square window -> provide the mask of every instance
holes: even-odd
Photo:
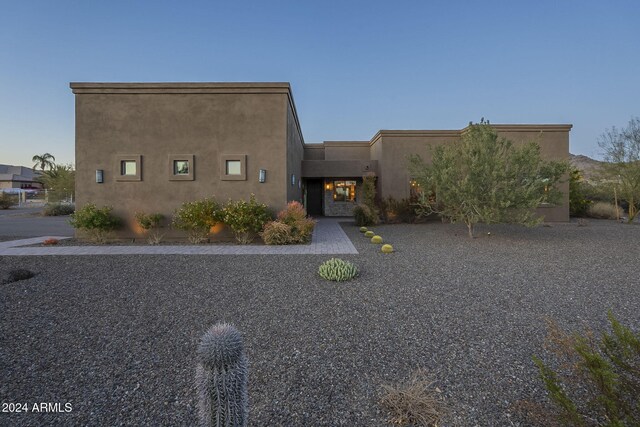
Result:
[[[115,159],[116,161],[114,165],[114,175],[117,181],[142,181],[142,156],[137,154],[118,154]]]
[[[189,173],[189,161],[187,160],[174,160],[173,163],[173,174],[176,175],[188,175]]]
[[[194,170],[195,172],[195,156],[192,154],[168,154],[167,172],[169,181],[191,181],[195,180]]]
[[[220,154],[220,179],[224,181],[247,181],[247,154]]]
[[[135,160],[122,160],[121,163],[121,175],[126,176],[133,176],[137,175],[137,165]]]
[[[239,160],[227,160],[226,163],[226,169],[225,171],[226,175],[241,175],[241,161]]]

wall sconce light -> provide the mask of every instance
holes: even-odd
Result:
[[[296,179],[295,174],[291,174],[291,186],[295,186],[296,182]]]
[[[101,183],[105,182],[103,180],[103,170],[96,170],[96,183]]]
[[[302,180],[298,180],[298,188],[301,189],[302,188],[301,181]]]
[[[331,191],[333,189],[333,185],[332,182],[328,182],[327,184],[326,182],[325,188],[327,191]]]
[[[265,183],[266,179],[266,170],[264,169],[260,169],[259,172],[259,182],[261,183]]]

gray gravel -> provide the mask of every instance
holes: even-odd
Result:
[[[0,414],[1,425],[193,425],[195,421],[194,379],[195,351],[200,335],[215,321],[232,321],[243,333],[250,363],[250,425],[366,426],[385,425],[385,415],[377,406],[381,383],[406,378],[417,366],[431,370],[453,411],[446,425],[525,425],[509,408],[518,399],[540,398],[542,389],[530,356],[541,353],[545,316],[552,316],[567,328],[605,328],[607,308],[636,330],[640,327],[640,286],[637,276],[640,227],[593,220],[587,227],[568,224],[532,229],[510,226],[479,227],[479,239],[468,240],[464,226],[435,223],[375,227],[375,231],[394,246],[396,253],[385,256],[350,224],[344,227],[361,254],[341,257],[355,263],[362,273],[354,282],[326,283],[315,274],[318,266],[327,256],[202,256],[0,257],[0,272],[26,266],[37,274],[34,278],[0,286],[0,401],[5,402],[72,402],[73,412],[61,414]]]

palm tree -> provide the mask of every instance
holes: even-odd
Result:
[[[41,155],[34,155],[32,159],[34,163],[33,169],[39,166],[44,173],[44,171],[47,166],[51,170],[55,165],[55,157],[49,153],[45,153]]]

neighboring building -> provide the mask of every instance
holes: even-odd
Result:
[[[41,172],[39,172],[27,167],[0,164],[0,189],[7,189],[9,188],[29,190],[34,189],[42,189],[42,184],[36,181]]]
[[[377,176],[377,189],[379,197],[409,198],[411,185],[406,161],[408,154],[418,154],[428,161],[430,145],[454,142],[464,130],[431,131],[411,130],[380,130],[370,141],[328,141],[321,144],[305,144],[289,83],[71,83],[76,99],[76,204],[81,206],[89,202],[113,206],[115,213],[125,218],[130,227],[119,234],[126,237],[135,231],[132,218],[136,211],[159,212],[169,217],[182,202],[214,196],[220,201],[248,198],[251,192],[277,212],[291,199],[303,202],[311,215],[351,216],[353,207],[360,201],[362,177],[368,174]],[[570,125],[493,125],[499,134],[517,143],[534,140],[540,144],[543,156],[549,159],[568,159]],[[566,197],[560,206],[540,208],[547,221],[568,221],[568,184],[562,185]]]

